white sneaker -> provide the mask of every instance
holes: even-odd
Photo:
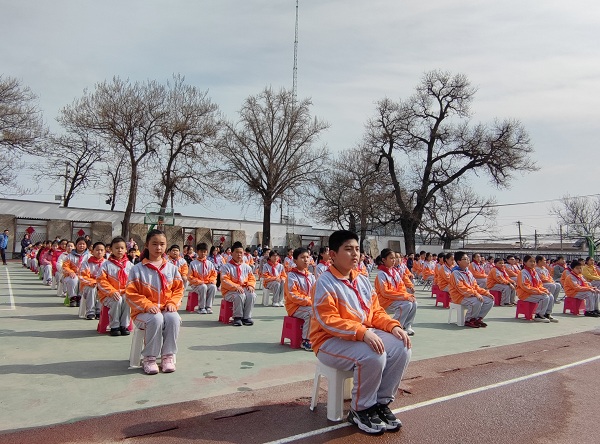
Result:
[[[534,318],[534,320],[535,322],[550,323],[550,320],[537,314],[536,314]]]
[[[415,334],[414,330],[410,327],[405,330],[407,334],[407,335],[412,336]]]

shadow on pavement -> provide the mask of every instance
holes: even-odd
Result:
[[[129,374],[133,371],[128,370],[128,362],[125,360],[99,360],[95,361],[81,361],[61,362],[36,365],[31,365],[17,364],[0,366],[0,374],[27,374],[36,375],[53,374],[63,376],[69,376],[79,379],[92,379]]]

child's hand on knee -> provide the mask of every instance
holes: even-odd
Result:
[[[410,338],[405,331],[401,328],[397,326],[392,329],[391,334],[395,336],[397,338],[403,341],[404,344],[406,348],[410,349],[411,347],[411,342]]]
[[[114,300],[117,301],[119,301],[121,300],[121,294],[118,292],[113,293],[110,297]]]
[[[166,305],[165,310],[169,312],[173,312],[177,311],[177,309],[175,305],[171,303],[170,303]]]
[[[382,339],[376,334],[371,330],[367,330],[363,337],[363,342],[367,343],[376,353],[380,354],[384,354],[385,348]]]
[[[160,308],[158,306],[154,305],[150,307],[147,310],[148,313],[157,314],[160,312]]]

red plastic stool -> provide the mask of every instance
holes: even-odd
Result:
[[[100,313],[100,317],[99,322],[97,328],[97,332],[100,334],[104,334],[109,333],[110,329],[109,328],[109,309],[107,306],[103,306]],[[128,328],[129,332],[133,330],[133,321],[130,321]]]
[[[440,291],[440,289],[438,285],[432,285],[431,292],[431,297],[437,297],[437,296]],[[437,300],[436,301],[437,303]]]
[[[500,291],[494,290],[490,290],[490,292],[492,295],[494,299],[494,305],[496,306],[500,306],[501,304],[502,292]]]
[[[563,305],[563,315],[568,309],[572,315],[573,314],[577,316],[579,315],[580,310],[585,312],[585,301],[582,299],[578,299],[574,297],[565,297]]]
[[[230,320],[230,319],[233,315],[233,302],[229,302],[224,299],[221,302],[219,317],[218,321],[225,324],[229,324]]]
[[[302,329],[304,322],[304,320],[295,317],[285,316],[283,322],[282,332],[281,337],[280,344],[284,344],[285,339],[290,339],[290,345],[292,349],[298,349],[301,347],[302,337]]]
[[[186,309],[187,312],[194,312],[194,308],[199,305],[198,304],[198,294],[195,292],[189,292],[188,295]]]
[[[449,293],[441,290],[437,290],[439,291],[436,294],[436,301],[435,306],[437,307],[440,302],[443,304],[443,308],[449,308],[449,305],[451,301]]]
[[[516,314],[515,318],[518,318],[519,314],[523,314],[526,320],[532,320],[538,305],[537,303],[533,302],[529,302],[521,300],[517,300]]]

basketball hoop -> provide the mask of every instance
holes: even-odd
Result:
[[[164,232],[166,226],[173,226],[175,223],[174,212],[172,208],[147,207],[144,219],[144,224],[149,225],[149,230],[156,228]]]

